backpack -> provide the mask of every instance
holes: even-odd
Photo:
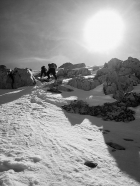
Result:
[[[56,69],[57,67],[58,66],[54,63],[52,63],[48,65],[50,67],[48,68],[52,68]]]

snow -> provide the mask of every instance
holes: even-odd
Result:
[[[140,186],[140,116],[139,118],[140,108],[137,106],[136,120],[128,123],[107,121],[104,121],[100,118],[90,116],[67,113],[61,108],[62,105],[67,104],[72,100],[79,99],[85,100],[91,105],[96,105],[115,101],[111,96],[107,96],[103,94],[101,85],[90,91],[85,91],[70,87],[64,81],[64,86],[71,88],[75,91],[71,92],[66,92],[62,91],[62,94],[54,94],[50,92],[47,92],[47,88],[45,85],[38,82],[35,87],[23,87],[16,90],[0,90],[0,186],[33,186],[37,185],[42,186],[123,186]],[[116,150],[107,145],[108,142],[113,142],[124,147],[126,150]],[[97,164],[96,168],[91,168],[85,165],[86,160]],[[134,88],[140,93],[140,85]]]

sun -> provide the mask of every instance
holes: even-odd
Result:
[[[103,10],[105,11],[101,11],[96,14],[88,20],[85,26],[84,33],[84,37],[87,47],[90,51],[99,52],[108,52],[116,48],[122,43],[124,32],[124,24],[122,19],[121,16],[114,11],[110,10]]]

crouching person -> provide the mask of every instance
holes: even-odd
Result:
[[[48,80],[50,79],[50,75],[51,73],[54,77],[56,81],[57,80],[56,71],[57,65],[54,63],[50,63],[52,64],[48,64],[48,71],[47,72]]]

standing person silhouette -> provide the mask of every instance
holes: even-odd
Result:
[[[43,75],[46,76],[47,74],[47,70],[45,66],[42,66],[41,69],[41,79]]]
[[[13,90],[14,88],[14,71],[10,69],[8,73],[8,75],[11,79],[12,81],[11,86]]]
[[[50,63],[52,64],[48,64],[48,70],[46,75],[48,76],[48,80],[50,79],[50,75],[51,73],[54,77],[56,81],[57,80],[56,71],[57,65],[54,63]]]

